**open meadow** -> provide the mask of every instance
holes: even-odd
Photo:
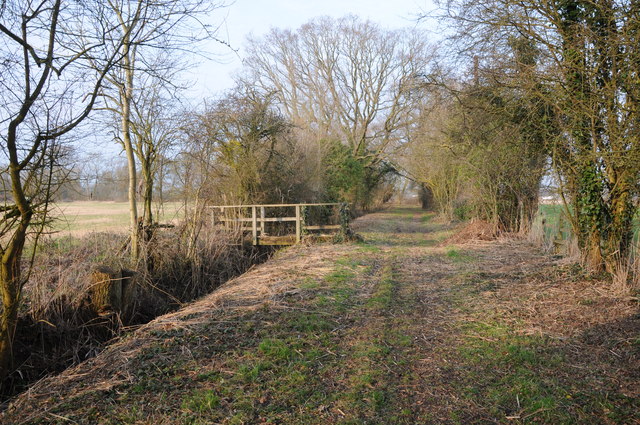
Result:
[[[51,231],[57,236],[74,236],[79,237],[95,232],[103,232],[126,233],[129,227],[129,219],[128,202],[100,201],[75,201],[57,203],[51,214],[54,219]],[[174,223],[184,216],[184,204],[177,202],[165,203],[160,209],[159,214],[155,205],[153,212],[160,223]]]

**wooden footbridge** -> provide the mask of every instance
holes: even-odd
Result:
[[[213,225],[221,225],[227,228],[240,231],[245,236],[250,237],[250,242],[254,245],[292,245],[298,243],[307,235],[312,235],[316,238],[325,239],[333,237],[343,226],[348,225],[344,218],[344,204],[336,203],[304,203],[300,204],[233,205],[211,206],[212,218]]]

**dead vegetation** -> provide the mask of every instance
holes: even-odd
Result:
[[[25,302],[20,318],[22,328],[26,330],[18,335],[15,342],[15,370],[2,385],[2,395],[5,397],[23,389],[47,374],[60,371],[95,355],[102,350],[105,343],[130,329],[177,308],[207,293],[267,257],[270,252],[242,246],[235,234],[213,229],[205,229],[198,238],[195,249],[187,254],[187,244],[182,236],[183,228],[157,231],[144,247],[148,253],[146,264],[141,264],[137,271],[126,268],[127,259],[123,252],[124,236],[110,233],[93,233],[80,238],[70,237],[52,239],[42,246],[25,291]]]
[[[365,236],[365,243],[292,247],[219,288],[212,294],[169,315],[162,316],[115,343],[98,356],[58,376],[41,381],[10,404],[1,418],[4,423],[192,423],[272,423],[305,424],[347,423],[442,424],[477,423],[523,424],[527,423],[630,424],[640,422],[637,407],[640,395],[637,384],[640,370],[639,319],[637,298],[617,295],[609,281],[589,279],[579,268],[550,256],[523,239],[474,240],[441,246],[450,235],[449,228],[413,208],[396,209],[359,218],[354,227]]]
[[[495,224],[479,219],[473,219],[466,223],[453,235],[444,242],[444,244],[462,244],[471,241],[489,241],[494,240],[499,237],[501,233]]]
[[[44,379],[31,387],[22,400],[14,402],[5,413],[5,419],[17,423],[29,423],[44,414],[45,422],[56,418],[48,413],[57,409],[71,399],[80,400],[97,392],[109,391],[122,385],[136,383],[139,369],[149,362],[156,364],[172,359],[178,362],[178,357],[184,355],[189,356],[194,347],[177,347],[172,343],[173,337],[183,334],[195,336],[197,340],[208,338],[204,335],[196,336],[211,326],[238,323],[242,316],[256,312],[268,305],[277,311],[287,309],[287,305],[281,301],[281,297],[286,297],[289,291],[295,291],[294,276],[304,276],[310,278],[319,278],[332,271],[333,245],[313,248],[313,255],[309,254],[310,247],[291,248],[284,254],[277,255],[266,265],[255,268],[222,286],[214,293],[176,312],[157,318],[111,346],[98,356],[70,369],[61,375]],[[27,413],[23,410],[34,403],[44,406],[43,411]],[[154,352],[158,357],[148,357],[147,352]]]

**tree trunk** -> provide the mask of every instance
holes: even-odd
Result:
[[[424,184],[421,184],[420,187],[419,198],[420,196],[421,208],[424,210],[428,210],[433,208],[434,195],[430,187]]]
[[[128,194],[130,218],[131,260],[133,266],[137,265],[140,255],[139,230],[137,209],[136,194],[137,181],[134,149],[132,144],[131,135],[131,124],[130,120],[131,112],[131,104],[133,93],[133,79],[134,75],[132,53],[130,49],[130,45],[125,44],[125,48],[123,62],[126,75],[126,80],[121,92],[122,108],[122,138],[127,160],[129,177]]]
[[[603,254],[602,249],[604,214],[606,206],[602,198],[602,185],[597,166],[591,161],[586,161],[588,162],[580,167],[577,189],[577,194],[575,195],[576,217],[579,230],[578,235],[578,244],[582,254],[582,258],[585,265],[590,273],[597,274],[604,270]]]
[[[24,192],[20,166],[18,164],[16,152],[16,126],[15,121],[10,124],[7,142],[10,154],[10,162],[9,171],[11,182],[11,193],[15,203],[15,207],[19,214],[15,228],[7,244],[1,252],[2,257],[0,261],[0,292],[2,296],[3,309],[0,315],[0,381],[6,377],[11,369],[13,357],[13,338],[16,331],[20,298],[22,288],[21,261],[28,229],[32,219],[34,211]]]
[[[144,186],[143,199],[143,225],[147,228],[151,226],[153,222],[152,209],[153,185],[153,179],[150,161],[146,157],[145,160],[141,162],[141,166]]]
[[[2,305],[3,309],[0,316],[0,382],[11,372],[13,360],[13,338],[15,334],[18,320],[18,313],[22,283],[21,268],[21,259],[27,232],[32,216],[32,211],[28,210],[21,216],[19,223],[11,240],[3,253],[0,266],[0,292],[2,296]]]
[[[607,224],[606,235],[604,242],[605,266],[609,273],[615,273],[620,266],[624,267],[628,266],[629,258],[629,252],[633,238],[633,218],[635,211],[630,189],[631,183],[620,179],[614,187],[610,194],[609,202],[610,206],[609,219]]]

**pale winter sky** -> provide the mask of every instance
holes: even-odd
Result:
[[[233,48],[237,50],[237,54],[213,42],[204,48],[209,52],[217,54],[217,60],[203,60],[199,66],[188,73],[185,78],[194,83],[186,97],[193,107],[201,104],[204,100],[221,95],[223,91],[233,87],[232,74],[241,67],[245,40],[248,35],[259,36],[266,34],[271,28],[281,28],[296,29],[316,16],[328,16],[338,18],[351,14],[368,19],[388,29],[417,27],[426,32],[430,40],[435,41],[438,37],[436,23],[432,21],[415,22],[420,11],[432,11],[434,7],[431,0],[224,0],[230,3],[228,7],[216,11],[209,20],[212,25],[221,25],[218,34],[220,38],[229,42]],[[121,150],[117,144],[105,140],[104,135],[95,132],[93,138],[87,138],[81,150],[109,155],[118,155]]]
[[[198,80],[192,91],[191,97],[207,98],[215,95],[226,89],[231,88],[233,84],[231,74],[240,68],[245,40],[248,35],[261,36],[268,32],[271,27],[295,29],[315,17],[328,15],[337,18],[350,14],[357,15],[364,19],[368,19],[390,29],[418,26],[425,31],[436,31],[434,22],[416,23],[416,16],[422,11],[431,11],[434,7],[430,0],[236,0],[229,7],[217,11],[211,18],[212,23],[224,20],[219,33],[220,38],[227,40],[238,52],[237,56],[218,45],[211,44],[210,50],[224,55],[219,59],[225,62],[204,61],[193,73],[192,78]]]

